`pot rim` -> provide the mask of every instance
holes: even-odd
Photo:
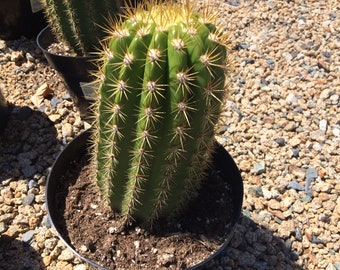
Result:
[[[57,40],[53,33],[52,33],[50,25],[48,25],[42,29],[37,36],[36,41],[36,42],[38,46],[43,52],[45,54],[51,55],[55,57],[65,58],[76,58],[88,60],[94,60],[98,59],[98,55],[94,53],[85,56],[77,55],[66,55],[56,54],[49,51],[48,48],[49,45],[55,42],[57,42]]]

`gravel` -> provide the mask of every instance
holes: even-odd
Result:
[[[216,269],[340,269],[340,157],[340,99],[340,8],[337,0],[321,1],[312,0],[278,1],[216,1],[210,3],[219,12],[220,20],[231,33],[235,58],[235,74],[231,85],[235,93],[227,103],[218,131],[217,138],[233,156],[241,171],[245,190],[242,216],[229,246],[224,255],[215,261]],[[56,156],[70,140],[89,126],[81,119],[60,77],[46,62],[34,41],[23,38],[12,41],[0,41],[0,87],[11,106],[11,118],[0,140],[0,269],[67,269],[82,270],[91,268],[69,252],[55,234],[46,215],[44,194],[47,174]],[[32,98],[39,88],[45,89],[47,84],[49,92],[37,103],[33,103]],[[203,1],[195,1],[198,8]]]

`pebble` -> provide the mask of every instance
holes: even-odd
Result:
[[[274,140],[276,141],[275,142],[281,147],[283,147],[285,144],[286,143],[284,138],[278,138]]]
[[[31,193],[29,193],[23,200],[22,205],[23,203],[23,206],[27,205],[31,205],[33,202],[35,198],[35,195]]]
[[[306,171],[306,179],[314,179],[318,177],[318,171],[314,168],[308,168]]]
[[[300,184],[294,180],[294,181],[289,182],[288,186],[286,187],[289,188],[296,190],[301,191],[305,190],[305,187]]]
[[[70,261],[74,259],[74,254],[71,250],[67,249],[64,249],[58,257],[58,260],[66,261]]]
[[[319,129],[324,132],[328,131],[327,130],[327,125],[328,123],[326,119],[322,119],[321,121],[320,119],[319,125]]]
[[[62,133],[63,137],[72,137],[74,133],[72,125],[69,123],[65,123],[62,127]]]
[[[22,241],[27,243],[31,241],[34,235],[34,231],[32,230],[30,230],[28,231],[24,233],[23,233],[22,237]]]
[[[336,270],[340,270],[340,260],[339,262],[335,262],[334,265],[336,269]]]
[[[266,167],[264,161],[260,161],[256,163],[255,163],[253,167],[254,167],[255,174],[261,174],[265,172],[266,171]]]

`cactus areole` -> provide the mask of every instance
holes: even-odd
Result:
[[[140,5],[134,11],[128,10],[124,22],[118,23],[112,28],[103,58],[103,64],[100,76],[99,98],[95,109],[96,115],[95,130],[93,138],[95,151],[96,177],[100,189],[113,209],[118,210],[123,215],[123,224],[133,220],[138,220],[149,224],[158,217],[172,215],[183,206],[199,187],[209,164],[214,138],[214,128],[219,116],[227,90],[226,81],[229,72],[228,65],[228,38],[216,25],[216,18],[208,11],[197,14],[188,3],[180,4],[169,3],[162,4],[154,2]]]

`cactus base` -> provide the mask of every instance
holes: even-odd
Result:
[[[87,159],[81,159],[86,153],[90,135],[88,130],[70,143],[57,158],[48,177],[46,191],[46,206],[49,217],[61,240],[78,256],[84,261],[99,269],[142,269],[138,262],[151,266],[144,269],[154,269],[155,265],[160,264],[173,265],[174,269],[213,269],[214,259],[222,255],[226,251],[236,224],[240,216],[243,196],[243,183],[238,169],[230,155],[220,146],[216,146],[216,150],[213,156],[213,167],[209,173],[209,181],[205,181],[197,197],[192,200],[185,209],[170,222],[164,219],[156,221],[152,229],[148,230],[136,225],[124,229],[123,233],[117,231],[115,217],[119,216],[103,206],[99,205],[100,197],[96,191],[97,187],[93,179],[85,176],[89,174],[81,163],[86,163]],[[173,250],[176,250],[176,257],[182,249],[185,255],[171,259]],[[66,219],[71,217],[70,212],[81,215],[75,217],[76,222]],[[203,252],[197,252],[202,248],[208,248]],[[84,199],[90,200],[87,207]],[[224,197],[220,197],[222,193],[229,193]],[[221,211],[214,213],[214,208]],[[89,231],[84,230],[88,224]],[[79,251],[84,249],[85,244],[87,251]],[[88,223],[92,218],[93,224]],[[188,260],[194,263],[189,265]],[[65,193],[72,195],[66,197]],[[146,263],[145,259],[151,260]],[[78,198],[75,203],[74,198]],[[216,216],[211,216],[213,212]],[[188,252],[189,247],[192,252]]]

